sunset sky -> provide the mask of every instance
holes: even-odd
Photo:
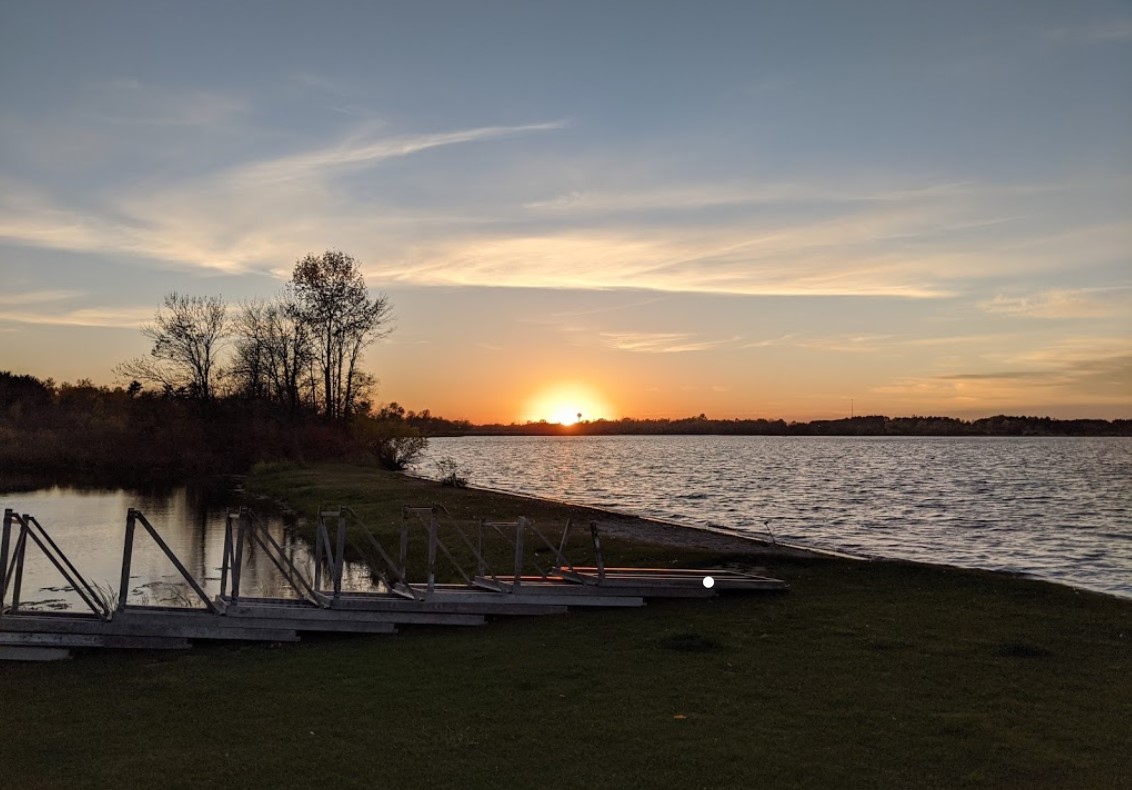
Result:
[[[113,365],[149,349],[139,330],[169,291],[243,299],[274,294],[303,255],[341,248],[359,260],[371,289],[388,295],[397,315],[393,336],[369,350],[365,367],[381,380],[376,400],[472,421],[687,415],[813,419],[861,414],[982,416],[1006,412],[1069,417],[1132,417],[1132,6],[1127,2],[620,2],[1,2],[0,24],[0,370],[114,385]]]

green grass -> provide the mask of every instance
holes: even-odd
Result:
[[[92,652],[67,662],[38,665],[0,664],[0,775],[10,788],[198,787],[617,788],[953,788],[1120,788],[1132,786],[1126,747],[1132,740],[1132,603],[994,574],[901,564],[767,558],[758,561],[793,586],[785,595],[732,595],[706,600],[652,602],[643,610],[586,611],[551,617],[497,620],[477,629],[407,628],[398,636],[323,638],[285,646],[199,646],[187,653]],[[352,502],[376,523],[397,514],[401,504],[440,501],[464,515],[532,515],[543,523],[564,515],[560,506],[452,489],[363,469],[278,467],[257,470],[248,487],[285,496],[301,512],[312,513],[319,502]],[[625,546],[610,549],[616,556],[665,558],[673,551]]]

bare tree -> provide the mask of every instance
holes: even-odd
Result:
[[[157,312],[153,323],[143,328],[142,334],[153,342],[149,355],[122,363],[115,368],[115,373],[125,379],[133,379],[152,384],[205,401],[210,401],[216,396],[216,385],[219,378],[218,355],[229,333],[226,305],[221,297],[188,296],[174,292],[164,297],[162,308]]]
[[[292,281],[303,320],[310,329],[314,343],[314,367],[321,381],[321,397],[324,413],[330,418],[344,418],[354,412],[365,377],[358,366],[364,349],[390,332],[391,308],[384,294],[371,299],[356,259],[339,251],[328,251],[320,256],[308,255],[295,265]]]
[[[278,297],[268,302],[256,300],[244,304],[236,322],[238,338],[235,349],[233,374],[239,390],[249,397],[266,399],[281,405],[293,413],[301,408],[308,393],[314,350],[310,327],[306,324],[292,287],[288,286]]]
[[[269,399],[269,388],[267,378],[267,351],[265,338],[264,315],[266,304],[259,300],[254,300],[244,304],[235,319],[236,333],[232,361],[228,371],[232,393],[254,400]]]

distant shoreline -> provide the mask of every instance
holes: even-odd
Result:
[[[870,416],[800,422],[760,419],[712,419],[702,415],[678,419],[637,419],[633,418],[584,420],[571,424],[540,422],[476,425],[464,420],[451,420],[433,416],[426,411],[420,414],[408,413],[404,422],[428,436],[559,436],[661,435],[828,436],[928,436],[961,437],[975,436],[1132,437],[1132,419],[1057,419],[1046,417],[1000,415],[973,420],[934,416],[889,417],[885,416]]]

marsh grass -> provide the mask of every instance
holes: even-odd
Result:
[[[188,653],[94,652],[52,665],[0,664],[5,737],[0,742],[5,786],[25,788],[265,787],[587,788],[1118,788],[1132,785],[1125,748],[1130,739],[1132,607],[1127,601],[993,574],[905,564],[765,557],[758,562],[793,586],[785,595],[732,595],[706,600],[650,602],[644,609],[572,612],[562,616],[496,620],[481,629],[405,628],[398,636],[310,638],[295,646],[199,645]],[[303,514],[328,501],[349,501],[375,523],[398,512],[401,504],[443,497],[448,507],[486,515],[558,518],[559,507],[343,467],[260,469],[248,482],[249,489],[281,493]],[[664,547],[613,545],[618,559],[702,561]]]
[[[114,614],[117,610],[120,600],[120,595],[118,590],[108,582],[101,583],[93,582],[91,584],[97,602],[101,604],[107,614],[107,619],[112,619]]]

